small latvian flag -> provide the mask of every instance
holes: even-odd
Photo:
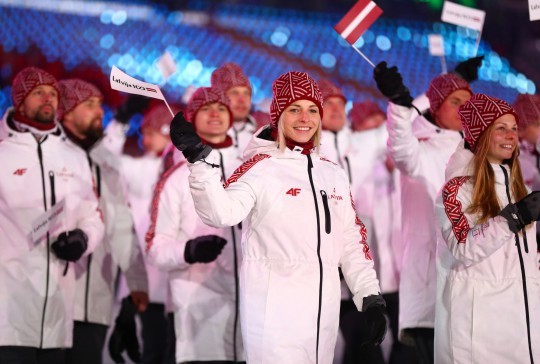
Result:
[[[341,19],[339,23],[334,26],[335,31],[349,43],[353,45],[361,36],[373,23],[382,13],[382,9],[377,6],[373,1],[367,0],[359,0],[347,14]]]

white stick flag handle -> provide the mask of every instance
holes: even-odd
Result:
[[[159,86],[138,80],[126,74],[113,65],[110,76],[110,84],[112,89],[123,92],[141,95],[152,98],[163,100],[173,117],[175,116],[173,112],[162,93]]]

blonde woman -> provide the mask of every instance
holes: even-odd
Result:
[[[540,213],[540,193],[527,194],[518,159],[518,116],[511,106],[504,101],[481,94],[475,94],[459,110],[465,133],[465,147],[459,147],[450,160],[446,172],[447,181],[437,201],[437,214],[442,234],[438,247],[438,297],[436,309],[435,346],[435,363],[527,363],[540,362],[540,281],[535,234],[535,223]]]
[[[195,137],[180,113],[171,124],[171,139],[191,163],[190,186],[197,212],[204,222],[217,227],[232,226],[244,221],[242,245],[243,259],[240,275],[240,304],[242,332],[247,362],[251,364],[268,363],[308,363],[331,364],[338,330],[340,297],[340,281],[338,271],[340,266],[353,295],[357,308],[365,312],[371,335],[371,344],[381,343],[386,330],[384,305],[366,238],[365,228],[356,216],[350,194],[348,179],[342,168],[318,156],[322,113],[322,97],[316,82],[304,72],[289,72],[279,77],[273,84],[274,95],[271,108],[271,124],[256,132],[244,154],[249,160],[236,170],[223,186],[219,180],[219,171],[213,167],[216,161],[203,159],[207,152]]]

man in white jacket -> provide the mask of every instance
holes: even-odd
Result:
[[[73,347],[68,353],[68,363],[77,363],[100,364],[108,327],[111,323],[112,309],[114,298],[114,287],[118,265],[124,274],[131,292],[131,299],[139,311],[144,311],[148,303],[148,284],[142,254],[136,237],[119,170],[119,160],[100,143],[103,134],[102,117],[103,119],[102,94],[94,85],[79,79],[60,80],[61,122],[68,138],[86,153],[96,186],[96,190],[104,217],[106,232],[101,245],[90,255],[79,260],[75,266],[77,284],[74,317],[74,338]]]
[[[150,224],[150,212],[153,190],[162,171],[163,163],[162,157],[166,147],[170,141],[169,134],[170,113],[165,105],[161,103],[153,105],[144,113],[140,128],[144,153],[141,157],[135,157],[121,153],[126,138],[124,125],[120,122],[114,120],[106,127],[103,143],[111,152],[120,157],[120,172],[126,184],[127,194],[136,233],[142,252],[145,248],[145,236]],[[167,274],[148,263],[145,258],[149,287],[149,303],[147,309],[140,314],[142,330],[143,352],[142,364],[160,363],[166,359],[167,329],[168,325],[167,318],[168,289],[167,285],[168,279]],[[126,281],[120,280],[119,298],[124,297],[128,292]],[[131,99],[126,103],[130,104],[139,98]],[[122,121],[125,121],[125,116],[121,116]]]
[[[65,348],[72,347],[73,313],[75,286],[75,271],[70,264],[93,252],[103,236],[104,227],[93,185],[91,173],[84,153],[67,141],[56,121],[56,112],[58,105],[58,85],[54,77],[41,69],[30,67],[19,72],[13,80],[12,96],[14,108],[7,112],[1,128],[6,128],[6,137],[0,144],[0,156],[3,166],[0,178],[0,249],[0,284],[3,292],[0,296],[0,363],[65,363]],[[51,213],[50,225],[44,230],[36,229],[47,220],[46,211]]]
[[[519,134],[519,143],[520,151],[519,158],[523,175],[524,181],[529,188],[536,190],[540,189],[540,95],[531,95],[519,94],[514,102],[513,106],[517,113],[520,119]]]
[[[243,350],[239,322],[239,278],[238,273],[241,259],[240,248],[240,231],[239,227],[213,228],[205,224],[197,215],[189,186],[188,177],[190,173],[184,158],[176,151],[176,164],[164,173],[156,187],[152,207],[152,222],[147,235],[147,252],[149,261],[160,269],[168,271],[171,293],[174,309],[176,340],[176,362],[237,363],[243,361]],[[232,116],[226,99],[219,90],[204,87],[198,89],[192,96],[187,105],[187,114],[204,144],[213,147],[212,156],[218,159],[223,181],[242,163],[238,151],[227,131],[231,125]]]
[[[403,257],[399,291],[400,309],[399,318],[400,340],[414,345],[422,363],[433,363],[433,351],[436,285],[435,259],[436,255],[437,225],[435,218],[434,202],[437,193],[444,183],[444,173],[446,164],[462,138],[460,132],[462,128],[457,108],[470,98],[472,92],[467,82],[452,74],[446,74],[435,77],[431,82],[426,94],[430,102],[430,111],[425,116],[411,117],[416,112],[412,105],[412,98],[396,67],[387,68],[386,62],[382,62],[374,69],[374,78],[381,93],[390,99],[387,112],[389,140],[389,152],[401,174],[402,200]]]
[[[226,63],[218,68],[212,73],[211,80],[211,85],[225,94],[229,101],[231,110],[233,117],[233,123],[228,133],[233,139],[234,143],[242,155],[245,148],[248,144],[253,134],[257,129],[257,121],[250,115],[252,95],[252,88],[249,80],[241,68],[241,67],[234,63]]]

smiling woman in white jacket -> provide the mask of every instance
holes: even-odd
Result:
[[[540,215],[540,193],[527,194],[518,159],[517,114],[506,102],[477,93],[459,109],[465,132],[465,149],[461,145],[451,158],[446,171],[447,182],[437,200],[436,209],[442,236],[439,240],[437,270],[438,276],[435,339],[435,363],[540,363],[540,275],[538,270],[535,221]]]
[[[340,297],[340,283],[337,267],[341,267],[358,309],[364,311],[372,330],[372,342],[378,344],[383,339],[386,328],[384,305],[366,239],[366,229],[356,216],[350,195],[348,179],[344,171],[333,163],[321,158],[315,151],[319,143],[322,108],[322,98],[317,85],[310,76],[302,72],[290,72],[279,77],[273,84],[274,97],[271,108],[272,125],[262,129],[253,137],[244,154],[249,160],[236,170],[223,187],[220,181],[220,171],[212,166],[213,160],[204,158],[208,151],[202,148],[190,127],[181,114],[177,115],[171,124],[171,139],[188,159],[191,172],[189,182],[197,213],[207,223],[215,227],[234,226],[243,220],[242,254],[243,260],[240,272],[240,304],[242,332],[247,362],[251,364],[268,363],[331,363],[337,334]]]

